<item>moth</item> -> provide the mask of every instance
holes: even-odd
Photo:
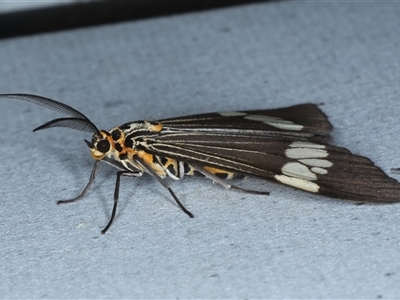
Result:
[[[200,175],[208,178],[224,187],[250,193],[268,195],[268,192],[249,190],[231,184],[226,180],[248,176],[258,177],[283,184],[309,192],[337,198],[359,201],[383,203],[400,201],[400,183],[388,176],[368,158],[354,154],[345,148],[331,145],[331,134],[333,128],[325,114],[314,104],[303,104],[283,108],[267,110],[237,111],[201,114],[155,121],[139,121],[126,123],[108,130],[101,130],[83,114],[70,106],[48,98],[29,94],[0,94],[1,98],[31,102],[66,115],[66,117],[54,119],[34,129],[36,131],[54,127],[63,127],[92,133],[92,139],[85,141],[95,162],[89,181],[83,191],[76,198],[58,201],[58,204],[70,203],[82,199],[94,181],[99,162],[103,161],[117,169],[114,193],[114,203],[110,219],[102,233],[106,233],[115,218],[119,196],[120,180],[121,176],[138,177],[148,173],[159,181],[163,187],[167,189],[177,204],[189,217],[193,218],[193,214],[187,210],[170,187],[167,178],[178,180],[187,175]]]

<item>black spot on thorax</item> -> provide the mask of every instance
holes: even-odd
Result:
[[[123,149],[121,145],[119,144],[121,143],[115,143],[115,149],[119,152],[121,152]]]

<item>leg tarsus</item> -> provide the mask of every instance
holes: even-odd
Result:
[[[117,203],[119,202],[115,201],[114,203],[112,212],[111,217],[108,223],[105,228],[100,232],[103,234],[105,234],[112,224],[115,217],[117,208]]]
[[[191,218],[194,218],[194,216],[191,212],[186,209],[177,197],[173,191],[169,186],[168,189],[168,190],[173,197],[176,202],[178,205],[182,210],[184,212]]]
[[[96,161],[91,172],[91,174],[89,180],[89,181],[84,189],[81,193],[81,194],[74,198],[66,200],[61,200],[57,201],[57,205],[62,204],[72,203],[82,199],[84,197],[91,186],[95,179],[95,175],[98,168],[98,165],[99,161]]]

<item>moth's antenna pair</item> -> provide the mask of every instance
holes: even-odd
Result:
[[[0,97],[5,98],[25,101],[36,104],[49,109],[56,111],[65,115],[70,116],[65,118],[58,118],[50,121],[34,129],[33,131],[37,131],[49,128],[56,127],[60,127],[69,128],[81,131],[96,133],[100,130],[83,114],[71,107],[67,105],[51,99],[36,95],[28,94],[0,94]]]

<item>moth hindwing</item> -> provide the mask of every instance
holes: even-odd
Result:
[[[62,113],[67,117],[52,120],[38,127],[34,131],[55,127],[64,127],[93,133],[92,140],[85,140],[95,161],[88,183],[80,195],[73,199],[58,201],[59,204],[73,202],[82,199],[94,181],[99,162],[103,161],[118,169],[114,193],[114,204],[110,219],[106,227],[102,230],[103,235],[109,228],[115,217],[119,196],[120,176],[137,177],[147,173],[156,178],[170,193],[178,205],[189,217],[194,217],[183,205],[168,184],[166,177],[178,180],[187,175],[199,175],[209,178],[225,187],[258,194],[269,194],[265,192],[249,190],[232,185],[227,179],[251,176],[262,178],[298,188],[309,192],[333,197],[366,202],[400,202],[400,183],[389,177],[368,158],[353,154],[345,148],[335,146],[331,144],[331,135],[332,126],[323,112],[315,104],[304,104],[283,108],[268,110],[238,111],[204,114],[162,120],[154,122],[146,121],[129,122],[109,130],[100,130],[84,115],[70,106],[48,98],[27,94],[0,94],[1,98],[31,102]]]

